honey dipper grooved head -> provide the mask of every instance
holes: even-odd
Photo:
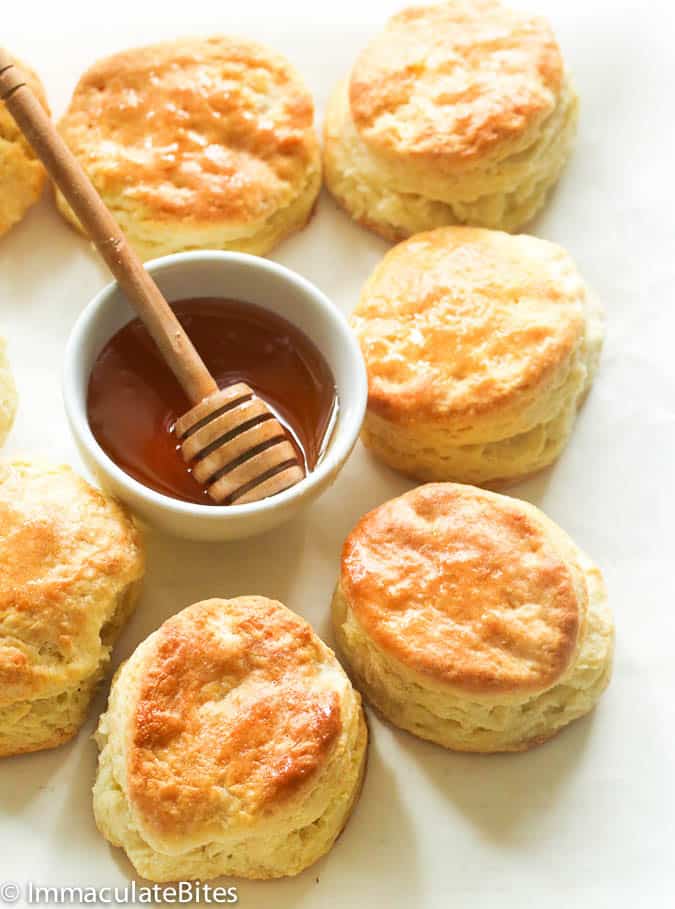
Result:
[[[214,393],[200,402],[176,422],[175,430],[185,462],[191,464],[195,479],[206,486],[210,497],[219,504],[246,504],[274,495],[302,480],[305,474],[287,432],[268,407],[245,383],[237,383]]]

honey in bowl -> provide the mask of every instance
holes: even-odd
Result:
[[[200,298],[172,303],[172,308],[220,388],[243,381],[268,404],[287,431],[307,474],[317,465],[323,453],[337,410],[336,386],[330,368],[316,346],[301,330],[276,313],[252,304],[214,298]],[[191,403],[164,362],[145,326],[135,318],[109,340],[96,360],[90,376],[87,401],[88,422],[99,445],[120,468],[146,486],[173,498],[204,505],[215,504],[185,464],[173,428],[176,420],[191,408]]]

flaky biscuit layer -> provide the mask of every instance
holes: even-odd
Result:
[[[0,236],[7,232],[11,227],[22,219],[27,211],[41,196],[46,179],[46,172],[3,102],[0,100]],[[48,113],[49,111],[42,83],[34,71],[18,60],[16,62],[25,76],[28,84]]]
[[[347,80],[336,88],[326,113],[324,160],[327,186],[340,204],[357,220],[389,240],[398,241],[420,231],[450,224],[470,224],[513,231],[524,225],[538,212],[559,176],[571,150],[577,122],[578,100],[549,27],[543,20],[508,10],[493,0],[454,0],[434,6],[410,8],[393,17],[384,29],[361,54]]]
[[[331,651],[317,638],[307,623],[280,604],[261,597],[241,597],[234,600],[208,600],[181,611],[141,644],[117,675],[97,734],[101,751],[93,806],[100,831],[114,844],[124,848],[139,874],[152,880],[204,879],[226,874],[255,878],[268,878],[296,874],[328,850],[345,823],[357,796],[364,765],[367,734],[360,701]]]
[[[115,638],[135,605],[144,568],[144,551],[138,528],[123,508],[81,479],[70,467],[16,460],[0,463],[0,754],[11,754],[51,747],[71,737],[83,722],[92,694],[107,665]]]
[[[308,220],[320,187],[321,169],[318,141],[313,124],[313,102],[297,71],[281,56],[253,42],[225,37],[185,39],[127,51],[96,63],[81,78],[58,129],[84,166],[96,187],[141,256],[146,259],[178,251],[202,248],[231,249],[262,254]],[[77,226],[73,213],[60,195],[57,200],[62,213]]]
[[[345,543],[340,578],[333,600],[333,620],[339,648],[360,690],[393,724],[451,749],[470,751],[518,751],[540,743],[592,708],[609,681],[613,646],[613,627],[600,572],[557,526],[531,505],[486,491],[449,484],[430,484],[394,500],[365,516]]]
[[[555,461],[570,436],[578,408],[589,388],[598,365],[603,336],[602,313],[569,256],[560,246],[532,237],[468,227],[449,227],[419,234],[389,250],[366,284],[351,319],[365,359],[369,382],[368,408],[362,440],[388,464],[418,479],[482,483],[517,480]]]

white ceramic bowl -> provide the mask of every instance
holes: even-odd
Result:
[[[249,302],[277,312],[305,332],[323,354],[332,371],[339,399],[339,418],[327,452],[317,468],[295,487],[260,502],[236,506],[210,506],[193,504],[170,498],[139,483],[116,465],[99,446],[89,426],[86,411],[87,388],[91,369],[103,345],[135,315],[115,282],[102,290],[80,315],[72,331],[66,349],[63,388],[66,413],[81,456],[103,487],[121,500],[143,520],[171,534],[193,539],[217,541],[240,538],[264,532],[287,520],[331,485],[351,452],[360,431],[367,400],[367,379],[360,349],[343,315],[315,286],[287,268],[264,258],[231,252],[197,251],[168,256],[146,264],[168,301],[198,297],[224,297]]]

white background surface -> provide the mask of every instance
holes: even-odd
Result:
[[[538,750],[515,756],[457,756],[389,728],[370,715],[372,742],[364,792],[350,824],[330,855],[297,879],[268,883],[238,882],[242,908],[467,907],[669,907],[675,904],[675,814],[673,517],[675,506],[674,232],[673,27],[668,3],[608,0],[529,0],[552,19],[583,100],[576,153],[545,213],[530,231],[567,246],[608,309],[608,336],[599,376],[562,460],[551,470],[511,492],[540,505],[604,568],[617,625],[615,678],[596,712]],[[222,31],[248,35],[276,46],[297,64],[315,94],[320,117],[331,84],[345,72],[361,44],[399,4],[359,0],[319,6],[314,2],[202,2],[28,3],[9,0],[2,8],[2,41],[41,72],[55,114],[61,113],[80,72],[102,54],[164,37]],[[343,538],[360,515],[410,485],[370,459],[359,446],[337,484],[306,515],[265,538],[233,545],[197,545],[151,536],[146,593],[115,652],[116,663],[173,612],[202,597],[258,593],[281,599],[330,640],[328,607]],[[0,330],[6,335],[20,393],[20,412],[7,452],[37,453],[78,463],[61,410],[60,389],[61,356],[72,320],[108,278],[94,252],[60,220],[48,196],[0,244]],[[89,800],[97,752],[89,736],[105,698],[101,693],[86,727],[74,742],[52,752],[4,760],[0,767],[0,879],[58,885],[124,885],[132,871],[121,851],[110,848],[95,831]],[[354,225],[324,195],[310,228],[278,249],[273,256],[316,282],[345,312],[353,308],[360,286],[387,246]]]

